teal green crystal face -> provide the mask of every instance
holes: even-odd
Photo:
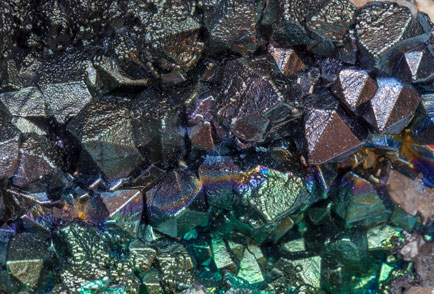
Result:
[[[348,174],[346,177],[333,193],[338,193],[333,196],[336,202],[333,210],[343,219],[345,220],[345,226],[349,228],[357,226],[370,227],[386,222],[388,220],[390,212],[386,208],[373,186],[367,181],[354,174]]]
[[[263,255],[257,247],[253,248],[250,245],[244,252],[242,259],[240,261],[240,267],[238,272],[238,276],[246,281],[252,285],[258,284],[264,282],[264,279],[258,259]],[[261,255],[261,256],[258,256],[258,252]],[[255,249],[253,250],[250,249]]]
[[[311,288],[318,289],[320,288],[321,276],[320,277],[321,271],[321,256],[315,256],[313,257],[295,260],[292,263],[293,266],[295,266],[295,271],[297,272],[297,276],[302,280],[305,285],[309,285]]]
[[[0,0],[0,294],[434,294],[434,22],[420,10],[427,1],[294,0]]]
[[[284,249],[290,252],[301,252],[305,251],[305,248],[304,239],[298,239],[294,240],[284,243],[283,246]]]
[[[282,172],[262,166],[256,167],[238,175],[235,187],[234,206],[237,207],[232,215],[234,219],[235,227],[242,231],[248,231],[256,242],[262,243],[268,240],[276,242],[293,226],[293,221],[290,215],[297,215],[307,207],[314,201],[316,196],[307,188],[308,179],[298,176],[291,172]]]
[[[417,221],[417,217],[411,215],[402,210],[400,207],[395,207],[393,211],[393,213],[390,220],[392,224],[405,230],[411,232],[415,225]]]
[[[366,234],[367,234],[368,250],[387,250],[393,247],[392,240],[391,242],[392,237],[399,238],[401,235],[402,229],[395,227],[385,225],[369,229]]]
[[[280,171],[272,170],[262,167],[258,167],[258,172],[254,171],[250,176],[252,180],[246,184],[246,188],[243,186],[239,188],[239,192],[242,197],[242,203],[246,203],[250,208],[258,213],[263,218],[265,222],[272,222],[294,211],[299,207],[295,206],[297,201],[302,202],[303,200],[297,198],[308,198],[303,194],[307,194],[306,190],[303,186],[303,182],[301,178],[294,175],[278,172]]]
[[[125,294],[127,293],[125,287],[120,287],[116,288],[109,287],[110,285],[110,281],[108,278],[104,278],[104,279],[91,282],[87,282],[83,284],[80,288],[79,293],[82,294],[92,294],[99,293],[106,294],[110,293],[119,294]]]
[[[226,243],[226,241],[218,237],[212,237],[211,242],[213,258],[215,262],[217,269],[221,272],[225,271],[230,272],[236,274],[238,269],[238,267],[233,258],[229,248],[229,244]]]

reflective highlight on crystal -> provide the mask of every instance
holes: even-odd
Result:
[[[0,8],[0,293],[161,294],[385,294],[431,293],[434,286],[434,27],[428,16],[402,0],[390,2],[331,0],[95,0],[2,0]]]

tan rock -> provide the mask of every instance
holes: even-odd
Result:
[[[392,170],[389,175],[386,185],[389,194],[393,201],[400,205],[406,212],[412,215],[416,215],[419,211],[425,224],[431,222],[434,215],[434,188],[425,187],[421,179],[422,178],[411,179],[395,170]]]
[[[405,293],[408,294],[434,294],[434,288],[428,288],[416,287],[412,287]]]

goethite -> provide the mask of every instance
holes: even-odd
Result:
[[[366,294],[377,293],[434,294],[434,26],[429,17],[411,7],[383,1],[357,6],[346,0],[54,0],[50,1],[2,0],[0,10],[0,293],[117,293],[155,294],[160,293]]]

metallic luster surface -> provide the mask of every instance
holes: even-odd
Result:
[[[434,286],[434,193],[434,25],[426,14],[416,9],[424,1],[308,0],[43,0],[4,0],[0,2],[0,293],[105,294],[382,294],[431,293]]]

